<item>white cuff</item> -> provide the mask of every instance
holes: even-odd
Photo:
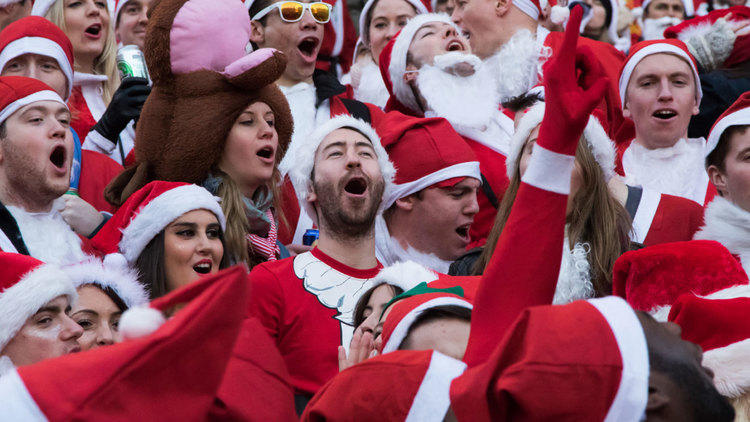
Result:
[[[106,155],[109,155],[115,150],[116,144],[106,138],[98,132],[92,128],[88,133],[82,146],[83,149],[90,150],[102,153]]]
[[[544,190],[566,195],[570,193],[570,180],[574,165],[575,156],[553,152],[544,148],[537,144],[534,144],[532,153],[529,164],[522,178],[523,182]]]

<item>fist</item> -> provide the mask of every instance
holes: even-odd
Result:
[[[71,228],[78,234],[86,237],[90,236],[93,232],[104,220],[104,216],[97,211],[94,207],[76,195],[64,195],[63,199],[65,204],[61,212],[62,217]]]

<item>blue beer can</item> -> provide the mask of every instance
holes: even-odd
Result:
[[[318,240],[319,236],[319,230],[317,229],[307,229],[303,236],[303,245],[308,246],[312,246],[314,242]]]

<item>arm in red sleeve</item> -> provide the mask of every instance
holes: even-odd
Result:
[[[283,312],[283,297],[279,281],[272,271],[268,269],[263,265],[258,265],[249,273],[250,291],[250,298],[247,312],[248,316],[257,318],[266,330],[271,338],[278,343]]]

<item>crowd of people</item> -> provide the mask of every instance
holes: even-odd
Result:
[[[367,0],[360,4],[339,0],[0,0],[0,420],[146,420],[401,421],[609,420],[750,421],[750,39],[750,4],[739,0]]]

